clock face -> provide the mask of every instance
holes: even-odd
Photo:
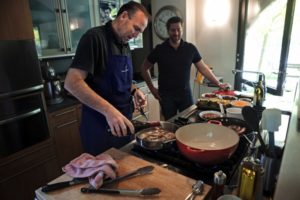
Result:
[[[172,6],[165,6],[160,9],[155,16],[154,21],[154,30],[157,35],[160,39],[164,40],[168,38],[168,34],[166,26],[168,19],[174,16],[178,16],[181,17],[181,15],[179,11],[176,7]]]

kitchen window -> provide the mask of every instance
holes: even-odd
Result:
[[[285,89],[295,88],[295,77],[298,78],[299,72],[300,59],[294,55],[300,50],[300,46],[299,39],[295,37],[299,34],[300,21],[299,18],[299,1],[296,6],[296,0],[271,0],[267,1],[251,0],[240,0],[239,23],[239,27],[236,62],[236,69],[240,69],[246,71],[262,72],[266,75],[267,92],[276,95],[283,95]],[[240,90],[244,88],[252,88],[254,83],[257,81],[257,74],[237,73],[235,77],[235,89]]]

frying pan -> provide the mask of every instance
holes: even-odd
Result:
[[[152,127],[145,129],[142,130],[136,133],[135,136],[136,141],[141,147],[146,149],[149,150],[159,150],[165,148],[171,147],[173,142],[176,140],[175,137],[175,133],[179,126],[173,123],[164,121],[161,121],[160,123],[160,127],[165,130],[170,132],[174,133],[174,139],[169,140],[165,141],[163,140],[159,140],[151,141],[143,138],[140,136],[148,133],[150,133],[149,134],[154,131],[157,130],[157,127]]]

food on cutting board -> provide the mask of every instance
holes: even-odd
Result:
[[[166,130],[161,127],[155,127],[153,130],[142,133],[139,136],[140,139],[151,142],[164,142],[170,140],[175,139],[175,134],[172,132]]]

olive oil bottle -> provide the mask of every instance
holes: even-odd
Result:
[[[261,73],[259,76],[259,79],[254,91],[254,98],[253,100],[254,106],[258,107],[262,107],[263,102],[265,98],[265,92],[263,76]]]
[[[255,161],[254,157],[250,156],[244,158],[240,166],[239,171],[239,172],[238,193],[237,194],[241,199],[246,200],[258,200],[262,199],[263,188],[264,174],[264,170],[259,160],[257,158]]]

